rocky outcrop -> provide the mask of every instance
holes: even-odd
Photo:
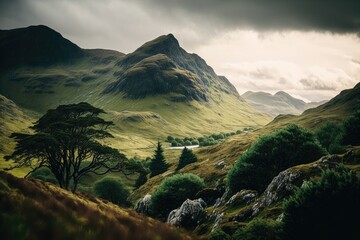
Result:
[[[135,207],[135,211],[139,213],[141,213],[147,215],[149,210],[149,205],[151,200],[151,196],[150,194],[146,194],[143,198],[138,201]]]
[[[329,156],[324,156],[319,160],[315,162],[309,164],[296,166],[288,169],[279,173],[271,182],[268,186],[265,191],[262,195],[255,203],[252,207],[252,216],[256,216],[262,209],[280,201],[291,195],[297,187],[301,187],[305,182],[309,181],[311,177],[321,174],[321,171],[330,168],[336,168],[340,162],[339,156],[334,155]]]
[[[225,205],[228,206],[237,206],[245,204],[246,205],[251,203],[255,201],[258,195],[258,194],[256,191],[252,190],[240,190],[242,191],[238,192],[231,197],[226,203]]]
[[[168,223],[175,226],[187,228],[185,229],[194,229],[204,217],[205,213],[204,209],[205,209],[207,205],[206,204],[200,197],[199,199],[193,200],[188,199],[182,204],[180,208],[171,211],[168,217],[167,222]]]

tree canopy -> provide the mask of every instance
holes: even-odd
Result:
[[[236,192],[242,189],[252,189],[260,192],[264,191],[266,187],[277,174],[286,169],[293,166],[314,161],[321,157],[326,152],[312,133],[305,129],[301,128],[296,125],[290,125],[271,134],[261,136],[240,158],[235,164],[228,174],[228,185],[233,192]]]
[[[113,136],[107,130],[113,123],[100,118],[99,114],[106,113],[102,110],[84,102],[76,104],[61,105],[54,109],[49,110],[31,127],[33,134],[14,133],[10,136],[17,142],[15,150],[11,155],[5,157],[6,160],[13,159],[16,163],[15,167],[29,166],[35,170],[41,167],[48,167],[54,175],[60,187],[71,190],[75,192],[81,177],[88,173],[93,173],[101,175],[111,171],[134,171],[134,166],[129,165],[125,156],[115,149],[101,144],[98,140]]]

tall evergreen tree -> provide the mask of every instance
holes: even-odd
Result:
[[[179,160],[178,167],[177,165],[177,170],[178,170],[184,167],[189,164],[197,161],[197,158],[195,154],[189,149],[185,147],[183,150]]]
[[[156,148],[154,156],[150,164],[149,168],[151,172],[150,178],[151,177],[152,177],[162,173],[166,171],[169,167],[169,166],[166,162],[163,153],[162,145],[161,144],[159,140]]]

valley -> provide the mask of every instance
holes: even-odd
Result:
[[[111,50],[81,48],[47,26],[39,25],[16,29],[0,31],[0,190],[1,228],[8,239],[62,239],[66,238],[99,239],[225,239],[293,239],[294,234],[314,234],[319,239],[329,233],[338,234],[341,230],[348,239],[356,239],[355,226],[351,219],[360,215],[360,143],[359,139],[360,119],[360,83],[349,89],[344,90],[329,101],[306,103],[281,90],[273,95],[263,92],[247,92],[241,96],[233,84],[224,76],[218,75],[201,57],[182,48],[173,34],[163,35],[143,44],[134,51],[127,54]],[[315,221],[324,221],[324,230],[316,231]],[[7,170],[17,163],[23,167]]]

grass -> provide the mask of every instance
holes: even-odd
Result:
[[[124,209],[105,201],[86,195],[76,195],[52,185],[36,180],[29,180],[19,179],[11,175],[4,172],[0,172],[0,216],[2,236],[6,239],[98,239],[179,239],[195,239],[197,238],[153,219],[140,215],[130,210]]]

